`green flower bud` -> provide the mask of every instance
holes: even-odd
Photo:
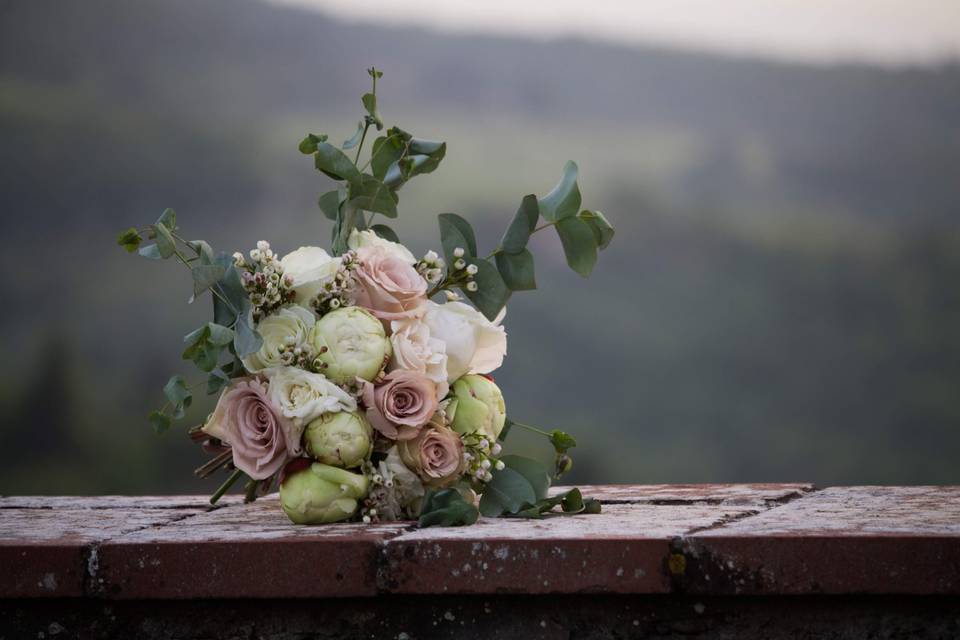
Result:
[[[346,468],[357,467],[370,456],[373,445],[373,430],[362,413],[341,411],[324,414],[309,423],[304,432],[304,440],[307,453],[323,464]]]
[[[502,393],[495,383],[482,375],[470,374],[461,377],[454,383],[452,388],[454,399],[447,409],[448,415],[452,413],[452,428],[462,434],[479,432],[487,436],[492,442],[496,441],[505,423],[506,416],[505,405]]]
[[[301,458],[290,463],[285,471],[285,475],[280,487],[280,500],[283,510],[292,522],[298,524],[320,524],[336,522],[352,517],[358,509],[358,501],[367,495],[369,482],[366,476],[335,467],[315,462],[311,464],[306,460]]]
[[[357,377],[370,381],[375,378],[392,352],[390,342],[386,336],[382,323],[361,307],[345,307],[329,312],[317,321],[310,333],[310,342],[316,351],[321,373],[337,384],[353,383]]]

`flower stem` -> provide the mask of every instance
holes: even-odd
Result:
[[[551,433],[542,430],[536,427],[522,423],[511,421],[511,425],[521,427],[533,432],[544,436],[548,438],[552,438],[553,437]]]
[[[242,470],[236,469],[220,487],[216,491],[210,498],[210,503],[215,504],[230,488],[242,475],[244,475]]]

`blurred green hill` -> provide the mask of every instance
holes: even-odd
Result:
[[[187,305],[189,280],[174,268],[127,257],[112,242],[118,228],[153,220],[167,205],[176,208],[187,231],[231,252],[266,237],[281,253],[306,243],[325,245],[329,230],[314,201],[327,185],[295,147],[307,130],[348,138],[356,124],[370,64],[384,69],[380,108],[389,123],[450,144],[439,171],[403,189],[398,232],[415,249],[438,245],[434,214],[453,210],[474,220],[482,243],[493,245],[523,194],[548,191],[568,157],[580,162],[585,203],[605,211],[619,231],[590,282],[566,271],[556,238],[536,238],[540,291],[514,299],[507,318],[511,352],[497,378],[517,419],[567,428],[581,437],[573,481],[678,481],[957,482],[960,445],[960,235],[960,66],[889,71],[865,66],[813,67],[654,49],[628,49],[570,40],[539,42],[343,24],[323,15],[244,0],[21,0],[0,4],[0,199],[8,312],[0,317],[0,338],[8,366],[0,370],[0,493],[206,490],[188,474],[202,458],[178,432],[156,439],[143,420],[169,374],[189,370],[179,360],[180,340],[208,310]],[[534,454],[536,442],[518,436],[517,445]],[[200,403],[192,417],[198,422],[211,406]]]

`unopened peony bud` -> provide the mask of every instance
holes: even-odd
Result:
[[[324,375],[337,384],[352,382],[358,377],[371,382],[379,373],[385,360],[391,355],[391,345],[385,334],[382,323],[365,310],[358,307],[345,307],[330,312],[317,321],[310,334],[309,342],[313,345],[319,355],[317,359],[326,366],[322,370]]]
[[[362,413],[341,411],[332,413],[326,413],[309,423],[304,433],[304,441],[307,453],[323,464],[346,468],[358,467],[369,457],[373,446],[373,430]]]
[[[501,392],[497,385],[483,375],[469,374],[460,378],[454,383],[452,390],[456,400],[452,420],[452,428],[462,434],[478,432],[495,442],[499,436],[506,419],[505,403]]]
[[[302,459],[297,459],[288,465],[285,475],[280,487],[280,500],[282,508],[290,520],[297,524],[319,524],[336,522],[350,518],[357,512],[358,501],[367,495],[369,483],[365,476],[334,467],[315,462],[306,466]]]

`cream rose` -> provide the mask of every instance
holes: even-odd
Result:
[[[451,383],[466,373],[489,373],[500,367],[506,354],[506,332],[500,325],[502,314],[494,323],[487,320],[480,312],[461,302],[448,302],[442,305],[429,301],[422,321],[429,327],[431,337],[440,340],[445,343],[447,378]]]
[[[291,420],[297,428],[298,454],[300,436],[306,424],[324,413],[342,411],[354,411],[357,407],[355,398],[322,375],[310,372],[294,367],[276,367],[264,372],[270,383],[269,396],[271,403],[283,415]]]
[[[431,336],[430,327],[419,319],[395,320],[391,322],[392,333],[390,338],[393,349],[391,368],[415,371],[423,374],[437,385],[437,397],[440,401],[447,395],[449,388],[447,376],[447,365],[446,346],[443,341]]]
[[[403,245],[385,239],[378,236],[375,232],[368,230],[360,231],[354,228],[351,232],[347,242],[349,249],[356,250],[367,247],[380,247],[386,250],[389,254],[410,264],[415,264],[417,261],[411,252]]]
[[[303,307],[294,305],[284,307],[259,322],[257,328],[263,339],[263,344],[260,350],[243,358],[244,367],[252,374],[271,367],[284,365],[282,355],[286,347],[303,347],[307,342],[309,333],[316,321],[314,313]]]
[[[421,314],[427,301],[426,295],[428,283],[416,270],[413,266],[381,246],[359,248],[356,253],[359,264],[354,271],[354,275],[356,283],[355,298],[356,305],[365,308],[382,321],[389,329],[389,321],[417,316]]]
[[[293,290],[295,294],[295,303],[302,305],[309,305],[310,301],[320,293],[324,285],[331,282],[340,266],[340,258],[330,257],[323,248],[309,246],[300,248],[284,256],[280,262],[286,276],[290,276],[293,280]]]

